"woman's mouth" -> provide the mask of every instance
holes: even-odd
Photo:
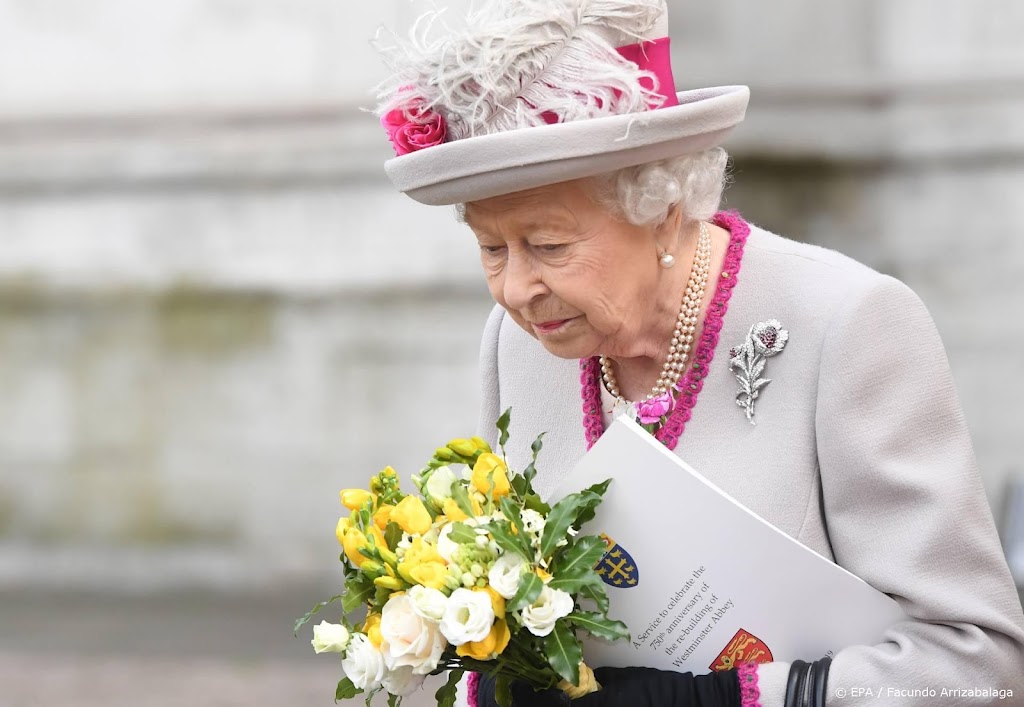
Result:
[[[547,334],[556,332],[573,319],[572,317],[571,319],[553,320],[533,324],[533,326],[538,333]]]

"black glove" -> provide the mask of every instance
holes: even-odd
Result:
[[[738,679],[734,670],[695,676],[690,673],[679,673],[648,668],[598,668],[593,673],[603,689],[572,701],[561,690],[553,689],[536,692],[526,683],[515,681],[510,686],[514,707],[740,707],[741,701]],[[494,695],[494,679],[481,674],[478,690],[477,707],[497,707]]]

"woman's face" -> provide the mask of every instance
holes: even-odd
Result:
[[[491,295],[523,329],[539,340],[548,351],[562,358],[581,358],[599,354],[620,357],[644,355],[641,333],[656,310],[653,295],[658,281],[668,273],[657,266],[659,249],[676,252],[679,219],[671,218],[661,227],[640,227],[621,221],[593,200],[584,180],[577,180],[467,203],[465,218],[480,243],[480,256]]]

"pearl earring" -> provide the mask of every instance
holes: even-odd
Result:
[[[665,252],[660,255],[659,260],[659,264],[662,268],[667,269],[672,268],[675,263],[675,258],[669,252]]]

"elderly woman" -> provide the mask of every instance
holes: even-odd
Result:
[[[482,434],[490,434],[499,412],[511,406],[517,440],[546,432],[540,490],[551,491],[620,413],[634,416],[661,442],[742,504],[800,542],[896,599],[910,618],[889,629],[882,644],[848,646],[827,660],[764,663],[747,672],[742,691],[735,672],[703,675],[669,673],[643,668],[596,671],[604,689],[580,699],[580,704],[679,705],[749,705],[964,704],[972,698],[930,696],[927,688],[990,688],[1024,696],[1024,616],[995,531],[942,345],[924,305],[907,286],[833,251],[788,240],[749,224],[735,212],[718,212],[728,159],[719,143],[743,119],[749,92],[741,86],[674,93],[662,0],[510,0],[491,3],[470,19],[468,28],[431,41],[425,31],[386,50],[393,77],[382,89],[380,115],[398,155],[386,168],[397,187],[424,204],[453,204],[478,241],[483,271],[496,306],[485,327],[481,355],[483,381]],[[544,704],[569,698],[515,690],[516,704]],[[468,690],[470,703],[488,703],[488,682],[480,679]],[[509,453],[512,465],[522,468],[527,451]],[[898,698],[877,698],[878,687],[901,691]],[[743,563],[743,548],[719,548]]]

